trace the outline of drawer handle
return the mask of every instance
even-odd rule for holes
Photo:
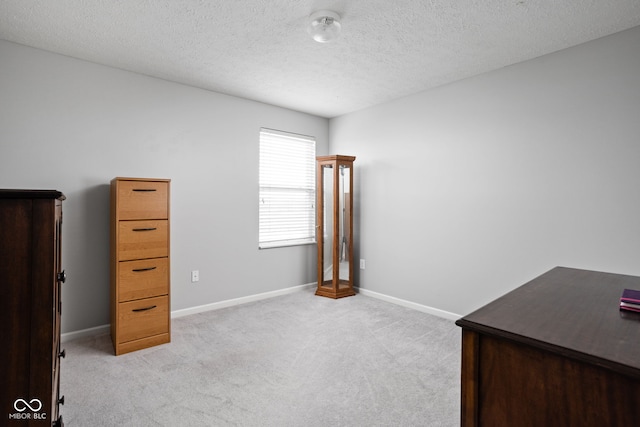
[[[158,267],[153,266],[155,267],[142,268],[136,269],[132,269],[133,272],[141,272],[154,270]]]
[[[137,232],[148,231],[152,231],[157,230],[157,227],[150,227],[146,228],[134,228],[133,231]]]
[[[138,312],[147,311],[153,309],[157,307],[157,305],[153,305],[153,306],[142,308],[136,309],[132,309],[133,312]]]
[[[57,402],[60,405],[64,405],[65,401],[65,397],[63,396],[59,398]]]
[[[134,192],[154,192],[158,190],[154,189],[150,189],[142,188],[140,189],[133,189]]]

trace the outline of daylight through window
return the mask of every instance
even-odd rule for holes
[[[315,243],[315,138],[311,137],[262,128],[260,132],[259,183],[259,247],[264,248]]]

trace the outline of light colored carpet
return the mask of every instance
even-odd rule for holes
[[[110,426],[415,426],[458,426],[460,421],[460,329],[451,321],[361,295],[336,300],[313,296],[313,290],[307,290],[224,309],[177,318],[172,321],[172,343],[115,357],[108,334],[63,343],[68,353],[61,366],[61,393],[66,399],[61,411],[67,427]]]

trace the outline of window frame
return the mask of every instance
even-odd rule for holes
[[[261,127],[259,135],[258,207],[258,248],[263,249],[316,244],[316,137]],[[286,167],[293,164],[297,166],[292,168]],[[283,225],[287,222],[294,225]]]

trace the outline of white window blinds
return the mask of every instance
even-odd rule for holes
[[[260,131],[259,182],[259,247],[264,248],[311,243],[315,243],[315,138],[263,128]]]

